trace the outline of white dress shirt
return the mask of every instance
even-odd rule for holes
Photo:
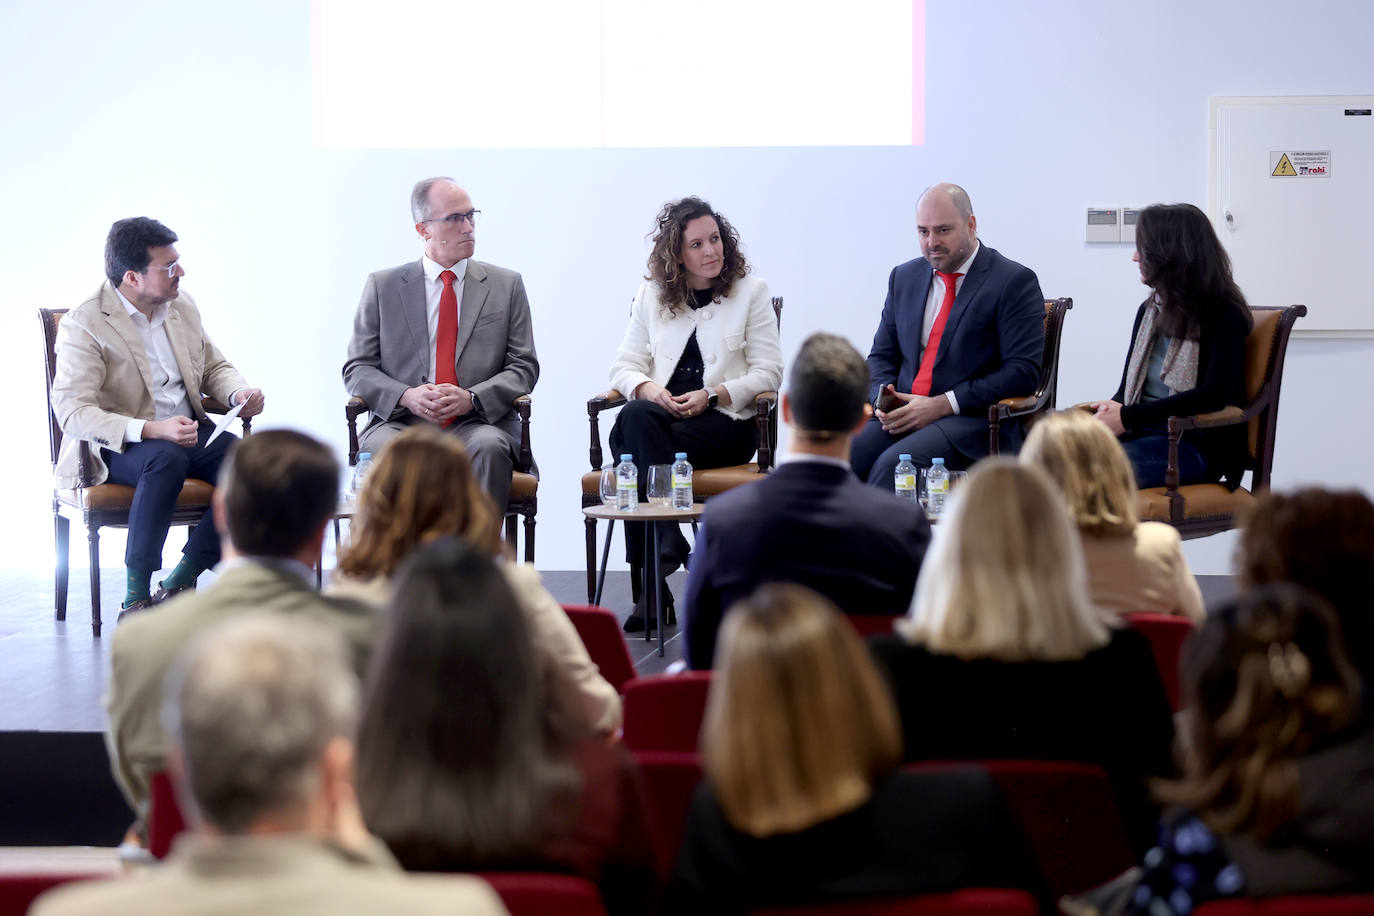
[[[923,349],[928,343],[932,328],[944,299],[946,287],[943,279],[937,270],[933,276],[924,316],[921,339]],[[968,258],[952,272],[962,274],[956,280],[955,293],[956,297],[967,276],[967,270],[979,251],[980,243],[975,239],[974,247]],[[957,400],[953,392],[949,391],[945,395],[954,413],[958,415],[959,409]],[[919,374],[919,363],[917,369]]]
[[[443,289],[443,283],[439,275],[445,270],[452,270],[456,277],[453,286],[457,303],[461,306],[467,263],[467,259],[459,261],[450,268],[445,268],[426,255],[421,257],[426,283],[427,320],[429,337],[429,361],[432,375],[426,379],[426,383],[433,383],[438,374],[437,357],[437,336],[440,302]]]
[[[164,325],[169,312],[167,303],[156,305],[151,317],[146,316],[116,289],[117,294],[142,338],[148,359],[153,385],[151,392],[155,408],[155,419],[162,420],[178,415],[194,417],[188,395]],[[131,418],[126,426],[125,441],[129,443],[141,442],[145,419]]]

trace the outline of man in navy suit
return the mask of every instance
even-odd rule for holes
[[[853,442],[853,467],[858,476],[877,486],[891,488],[899,453],[911,453],[915,464],[928,467],[934,457],[943,457],[949,468],[965,468],[988,453],[987,408],[1003,398],[1030,395],[1038,383],[1043,345],[1044,300],[1035,273],[978,242],[975,219],[967,193],[957,185],[942,183],[926,189],[915,210],[922,257],[900,264],[890,275],[886,302],[868,359],[875,416]],[[1001,435],[1004,449],[1014,452],[1020,445],[1023,430],[1016,424]]]
[[[780,401],[784,420],[792,430],[790,450],[774,471],[760,481],[721,494],[708,502],[691,560],[684,598],[685,655],[690,668],[704,669],[712,666],[717,631],[724,613],[766,581],[798,583],[816,590],[849,614],[902,614],[909,608],[917,575],[930,539],[930,527],[920,507],[864,485],[849,468],[851,437],[867,423],[869,374],[858,351],[841,337],[818,332],[805,341],[789,371],[789,384]]]

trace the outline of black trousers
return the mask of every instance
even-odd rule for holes
[[[632,400],[621,409],[609,437],[612,464],[619,464],[620,454],[631,454],[638,469],[639,500],[647,502],[648,469],[651,465],[672,463],[676,452],[686,452],[694,470],[730,466],[747,462],[758,448],[757,433],[754,420],[737,420],[717,410],[709,410],[699,416],[680,419],[652,401]],[[690,549],[678,523],[662,522],[660,533],[660,560],[665,574],[684,562]],[[627,561],[635,568],[644,564],[644,522],[626,522],[625,527]]]

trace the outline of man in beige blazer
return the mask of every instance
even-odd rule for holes
[[[265,400],[260,389],[250,388],[205,334],[196,304],[178,288],[185,271],[179,266],[175,233],[152,218],[138,217],[116,221],[108,234],[105,251],[106,282],[92,297],[66,314],[58,325],[52,407],[64,437],[56,471],[59,488],[79,487],[79,442],[92,443],[92,483],[118,483],[135,488],[129,519],[126,557],[127,583],[124,610],[142,610],[180,591],[193,588],[199,573],[217,563],[221,550],[213,524],[199,524],[189,539],[182,559],[155,593],[150,592],[151,575],[162,567],[162,552],[177,497],[186,478],[215,483],[224,454],[233,438],[225,435],[208,444],[213,428],[201,405],[202,392],[226,404],[242,404],[241,417],[260,414]]]
[[[237,617],[201,635],[178,661],[165,692],[165,715],[176,736],[172,774],[194,805],[189,814],[195,830],[178,838],[169,860],[146,876],[72,884],[44,895],[31,912],[43,914],[139,913],[143,914],[412,913],[502,914],[507,912],[490,886],[472,876],[405,876],[379,841],[367,834],[354,794],[352,734],[360,691],[338,634],[319,622],[277,614],[251,614]]]
[[[165,768],[169,742],[160,713],[163,681],[175,657],[194,636],[229,616],[267,610],[314,618],[329,624],[344,636],[361,671],[378,614],[371,606],[346,598],[324,597],[314,590],[310,566],[318,559],[327,521],[336,506],[340,473],[339,463],[327,446],[299,432],[271,429],[245,439],[226,457],[221,484],[214,494],[214,521],[224,539],[225,560],[216,567],[217,579],[205,590],[184,595],[125,621],[115,630],[105,702],[109,719],[106,737],[115,778],[142,821],[152,773]]]

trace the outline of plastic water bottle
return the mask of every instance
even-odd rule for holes
[[[693,494],[692,483],[693,467],[688,461],[686,452],[676,452],[671,472],[672,478],[672,507],[677,510],[690,510],[693,505]]]
[[[899,461],[895,468],[894,477],[895,492],[898,497],[913,504],[918,502],[917,481],[917,473],[910,454],[903,453],[899,457]]]
[[[638,499],[637,469],[630,454],[622,454],[620,462],[616,467],[617,485],[616,509],[624,511],[631,511],[637,509]]]
[[[356,464],[353,470],[350,488],[350,495],[356,500],[363,487],[364,480],[370,469],[372,456],[370,452],[363,452],[358,455]]]
[[[943,457],[932,458],[932,465],[926,474],[928,502],[927,512],[932,517],[939,517],[943,511],[950,484],[948,471],[945,467]]]

